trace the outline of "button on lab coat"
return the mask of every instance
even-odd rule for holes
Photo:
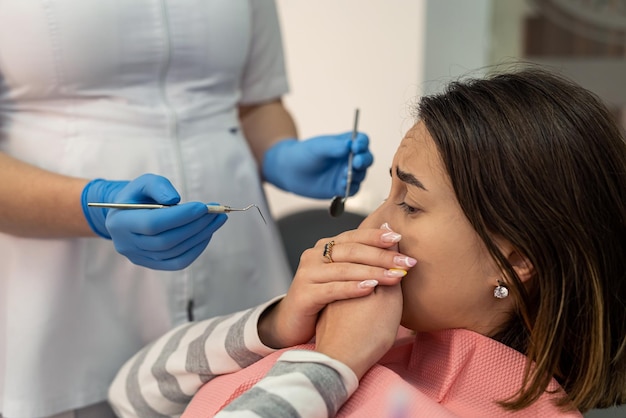
[[[236,105],[256,103],[281,96],[288,90],[276,10],[272,0],[43,0],[3,0],[0,4],[0,151],[45,169],[71,176],[129,180],[149,171],[168,177],[186,201],[216,202],[236,207],[257,203],[268,219],[269,212],[255,163],[238,123]],[[105,400],[107,388],[119,367],[140,348],[175,325],[187,320],[187,301],[194,299],[196,319],[232,312],[260,303],[286,290],[291,277],[274,222],[266,226],[255,211],[230,214],[227,223],[215,233],[206,251],[187,270],[176,272],[154,271],[134,265],[115,251],[111,242],[100,238],[60,239],[25,239],[0,233],[0,410],[7,418],[44,416]]]

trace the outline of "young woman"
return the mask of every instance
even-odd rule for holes
[[[409,130],[398,149],[390,170],[392,181],[389,198],[356,230],[323,240],[304,253],[292,286],[284,298],[235,315],[191,324],[169,333],[135,356],[120,371],[109,396],[120,416],[178,415],[193,417],[218,416],[284,416],[493,416],[578,416],[589,409],[622,404],[626,397],[626,143],[612,117],[598,99],[578,85],[534,67],[487,78],[452,83],[444,93],[422,98],[417,109],[417,123]],[[397,339],[399,324],[414,332],[407,338]],[[315,344],[292,347],[309,341],[315,334]]]

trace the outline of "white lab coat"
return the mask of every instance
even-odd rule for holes
[[[273,0],[0,0],[0,151],[53,172],[89,178],[132,179],[148,171],[168,177],[186,201],[215,202],[241,208],[254,202],[270,218],[255,162],[238,126],[236,104],[255,103],[281,96],[288,90],[276,10]],[[162,272],[136,266],[115,251],[111,242],[100,238],[66,239],[24,239],[0,233],[0,415],[11,418],[45,416],[105,400],[108,386],[120,366],[140,348],[175,325],[187,320],[187,301],[194,299],[196,319],[232,312],[260,303],[286,290],[291,277],[274,222],[266,226],[255,211],[230,214],[227,223],[215,233],[206,251],[188,268],[179,272]]]

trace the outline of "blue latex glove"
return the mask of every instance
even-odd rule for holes
[[[289,139],[278,142],[265,152],[263,162],[262,172],[265,180],[282,189],[306,197],[326,199],[336,196],[344,196],[346,187],[347,179],[348,156],[351,148],[353,153],[353,172],[349,195],[355,195],[365,177],[367,168],[373,164],[373,156],[369,150],[369,139],[367,135],[360,132],[352,142],[352,131],[338,135],[318,136],[302,141],[294,139]]]
[[[112,239],[117,251],[125,256],[135,264],[158,270],[179,270],[188,266],[204,251],[214,232],[226,222],[227,218],[226,214],[212,214],[207,212],[206,205],[200,202],[192,202],[176,205],[180,200],[179,194],[168,180],[161,176],[145,174],[130,182],[124,181],[108,181],[101,179],[93,180],[85,186],[82,195],[82,207],[86,218],[93,231],[102,237]],[[89,207],[87,202],[128,203],[156,203],[176,206],[160,209],[141,209],[123,210]]]

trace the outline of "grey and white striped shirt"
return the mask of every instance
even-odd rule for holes
[[[119,417],[179,417],[202,385],[217,376],[241,370],[275,351],[262,343],[258,335],[257,326],[261,313],[280,298],[276,298],[258,307],[228,315],[182,325],[172,330],[132,357],[120,370],[109,390],[109,400]],[[232,402],[216,416],[221,418],[236,417],[332,417],[359,385],[356,376],[347,366],[320,353],[302,350],[286,351],[262,380]]]

